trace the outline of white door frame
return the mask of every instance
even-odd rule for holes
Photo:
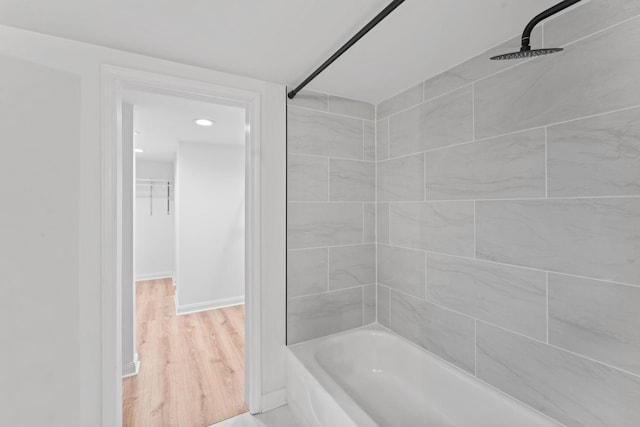
[[[121,120],[122,92],[126,89],[133,89],[185,98],[244,106],[247,112],[245,187],[246,191],[245,248],[245,395],[247,407],[252,414],[261,411],[261,281],[260,221],[261,203],[260,171],[261,103],[261,92],[240,89],[104,64],[101,71],[102,89],[102,176],[101,239],[102,354],[102,425],[120,427],[122,423],[122,392],[121,388],[122,352],[122,300],[121,265],[122,231],[121,193],[122,171],[122,125]]]

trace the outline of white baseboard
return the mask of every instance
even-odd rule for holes
[[[173,272],[162,272],[158,273],[154,273],[138,274],[136,276],[136,281],[151,280],[159,279],[172,278],[173,276]]]
[[[138,358],[138,353],[134,353],[134,361],[131,362],[124,365],[123,364],[122,373],[122,378],[128,378],[136,375],[139,373],[140,363],[139,359]]]
[[[176,312],[177,315],[181,315],[205,311],[237,305],[244,304],[244,296],[235,297],[189,304],[180,305],[178,298],[178,293],[176,292],[174,296],[175,300]]]
[[[267,393],[262,395],[262,412],[266,412],[275,409],[284,405],[287,403],[286,396],[286,389],[282,389]]]

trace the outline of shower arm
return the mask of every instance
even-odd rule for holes
[[[565,0],[549,8],[537,15],[528,23],[523,32],[522,37],[521,43],[521,47],[520,51],[530,51],[530,39],[531,33],[535,26],[542,21],[577,3],[582,0]]]

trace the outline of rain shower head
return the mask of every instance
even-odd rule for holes
[[[562,48],[542,48],[544,49],[523,50],[494,56],[489,59],[494,60],[502,60],[519,59],[535,57],[554,53],[559,52],[563,50]]]
[[[503,54],[491,57],[490,60],[502,60],[530,58],[558,52],[564,50],[561,48],[553,48],[531,49],[530,46],[530,39],[531,33],[534,27],[543,20],[579,2],[581,0],[565,0],[542,12],[536,16],[528,23],[523,32],[521,40],[521,47],[520,51]]]

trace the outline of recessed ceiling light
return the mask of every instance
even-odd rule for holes
[[[134,135],[136,136],[140,134],[141,132],[136,130],[135,132],[134,130]]]
[[[214,122],[213,121],[209,119],[200,118],[194,120],[197,125],[202,126],[212,126]]]
[[[140,148],[136,148],[135,151],[135,153],[143,153],[144,151],[144,150]]]

